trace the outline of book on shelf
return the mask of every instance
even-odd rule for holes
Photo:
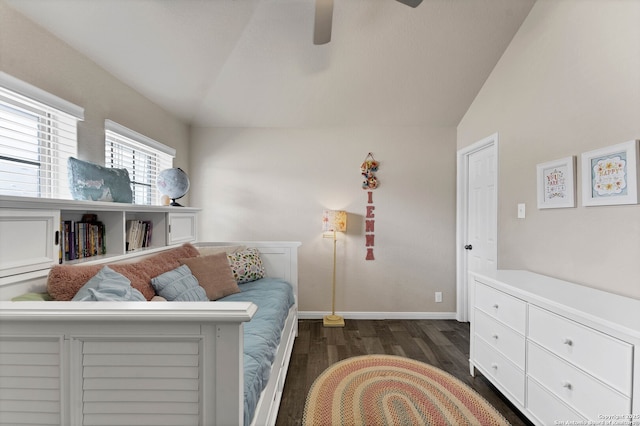
[[[138,250],[139,249],[149,247],[151,246],[152,231],[153,225],[152,221],[146,220],[145,221],[132,219],[127,221],[126,226],[126,251]]]
[[[59,248],[59,264],[62,264],[65,258],[65,254],[64,233],[64,221],[62,220],[60,221],[59,238],[58,242]]]
[[[63,220],[61,226],[62,233],[61,246],[61,259],[68,261],[106,254],[107,250],[106,243],[106,229],[103,223],[97,220],[96,215],[85,215],[81,221],[67,220]]]

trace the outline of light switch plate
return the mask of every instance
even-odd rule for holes
[[[525,203],[519,203],[517,206],[517,218],[522,219],[524,219],[526,215]]]

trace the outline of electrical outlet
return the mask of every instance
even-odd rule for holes
[[[435,302],[437,303],[441,303],[442,301],[442,292],[435,292]]]

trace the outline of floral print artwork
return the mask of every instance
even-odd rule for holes
[[[612,195],[621,195],[626,194],[627,183],[626,180],[626,159],[624,153],[604,158],[592,159],[593,193],[593,197],[598,197]]]

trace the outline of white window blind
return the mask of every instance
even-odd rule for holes
[[[77,122],[83,120],[83,109],[0,71],[0,194],[8,195],[67,199],[71,198],[68,181],[67,160],[70,156],[77,156]]]
[[[132,183],[133,199],[134,204],[159,205],[161,194],[157,191],[156,182],[157,177],[161,170],[173,167],[173,159],[175,155],[175,149],[171,148],[112,121],[106,119],[105,124],[105,166],[115,168],[127,168]]]

